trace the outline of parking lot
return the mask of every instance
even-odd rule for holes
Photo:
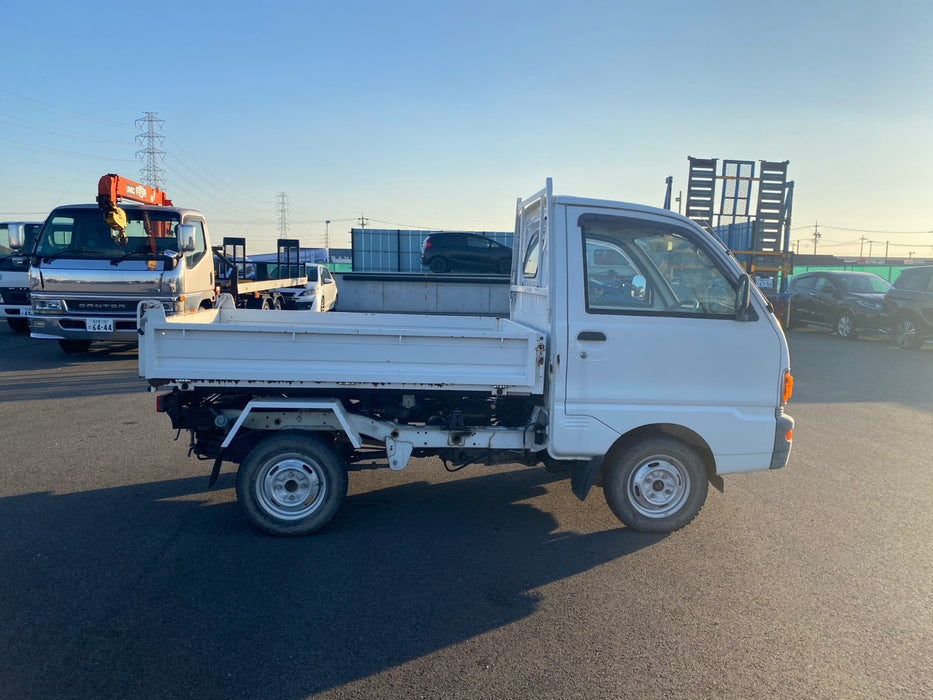
[[[933,697],[933,471],[933,345],[902,351],[884,337],[845,341],[813,328],[788,334],[797,390],[788,412],[798,421],[790,465],[782,471],[728,476],[724,495],[711,489],[705,509],[688,528],[664,537],[628,532],[611,514],[598,488],[581,505],[564,482],[541,469],[472,467],[448,474],[436,460],[420,460],[399,474],[385,470],[351,473],[349,498],[335,520],[318,535],[293,539],[268,538],[251,527],[235,504],[232,466],[227,463],[216,488],[206,490],[211,463],[187,457],[186,435],[177,436],[136,373],[135,347],[101,347],[87,355],[65,356],[55,344],[17,335],[0,329],[0,420],[3,458],[0,473],[0,693],[3,697],[408,698]]]

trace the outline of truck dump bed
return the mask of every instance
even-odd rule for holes
[[[173,384],[190,387],[281,388],[374,388],[447,391],[454,390],[526,395],[543,393],[546,345],[544,334],[506,319],[485,317],[334,312],[320,315],[306,311],[268,311],[234,308],[226,302],[220,308],[167,317],[160,307],[140,308],[139,373],[154,386]]]

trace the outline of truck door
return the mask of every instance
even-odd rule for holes
[[[734,466],[742,463],[742,453],[759,453],[766,445],[769,459],[773,440],[783,335],[762,304],[756,301],[758,320],[742,321],[736,319],[735,304],[741,270],[727,254],[700,230],[673,216],[642,211],[568,205],[557,212],[566,216],[566,348],[562,419],[553,424],[551,450],[562,456],[603,454],[620,436],[643,425],[675,425],[697,434],[714,449],[736,455]],[[729,471],[731,463],[726,459],[719,471]]]
[[[195,242],[195,250],[186,252],[184,258],[186,268],[184,280],[184,292],[186,299],[185,308],[190,311],[196,310],[207,300],[212,300],[214,292],[214,265],[212,256],[207,254],[208,248],[204,222],[198,218],[189,217],[183,223],[194,225],[196,229]]]

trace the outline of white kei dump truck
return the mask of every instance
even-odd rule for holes
[[[198,211],[175,207],[163,192],[110,173],[99,180],[97,203],[56,207],[47,218],[32,247],[22,251],[30,254],[29,287],[32,307],[30,321],[32,338],[55,339],[66,353],[85,352],[94,340],[135,342],[137,337],[137,307],[141,300],[159,300],[167,314],[188,313],[212,307],[221,292],[230,294],[238,306],[262,309],[281,308],[286,297],[278,290],[292,287],[303,288],[309,283],[299,263],[300,250],[298,240],[279,240],[279,262],[273,279],[246,279],[247,264],[244,238],[224,238],[222,247],[212,245],[205,218]],[[123,209],[116,205],[124,201],[133,203]]]
[[[260,313],[221,299],[216,308],[186,315],[167,315],[161,303],[140,306],[140,372],[153,390],[171,388],[157,397],[157,410],[167,413],[176,429],[190,431],[192,454],[214,460],[213,483],[224,460],[237,463],[236,496],[250,521],[274,535],[306,535],[324,526],[340,508],[348,489],[348,472],[374,460],[396,471],[405,468],[413,457],[437,456],[448,465],[536,464],[569,475],[573,492],[582,500],[594,485],[601,485],[610,508],[624,524],[639,531],[668,532],[688,524],[704,505],[709,482],[721,489],[722,474],[785,467],[789,457],[794,422],[784,411],[793,387],[786,339],[766,300],[722,244],[692,221],[670,211],[607,201],[553,195],[550,179],[543,191],[518,203],[509,318],[379,313]]]

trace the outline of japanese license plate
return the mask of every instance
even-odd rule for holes
[[[113,319],[107,318],[88,318],[86,321],[86,330],[89,332],[106,332],[110,333],[114,332],[114,328]]]

